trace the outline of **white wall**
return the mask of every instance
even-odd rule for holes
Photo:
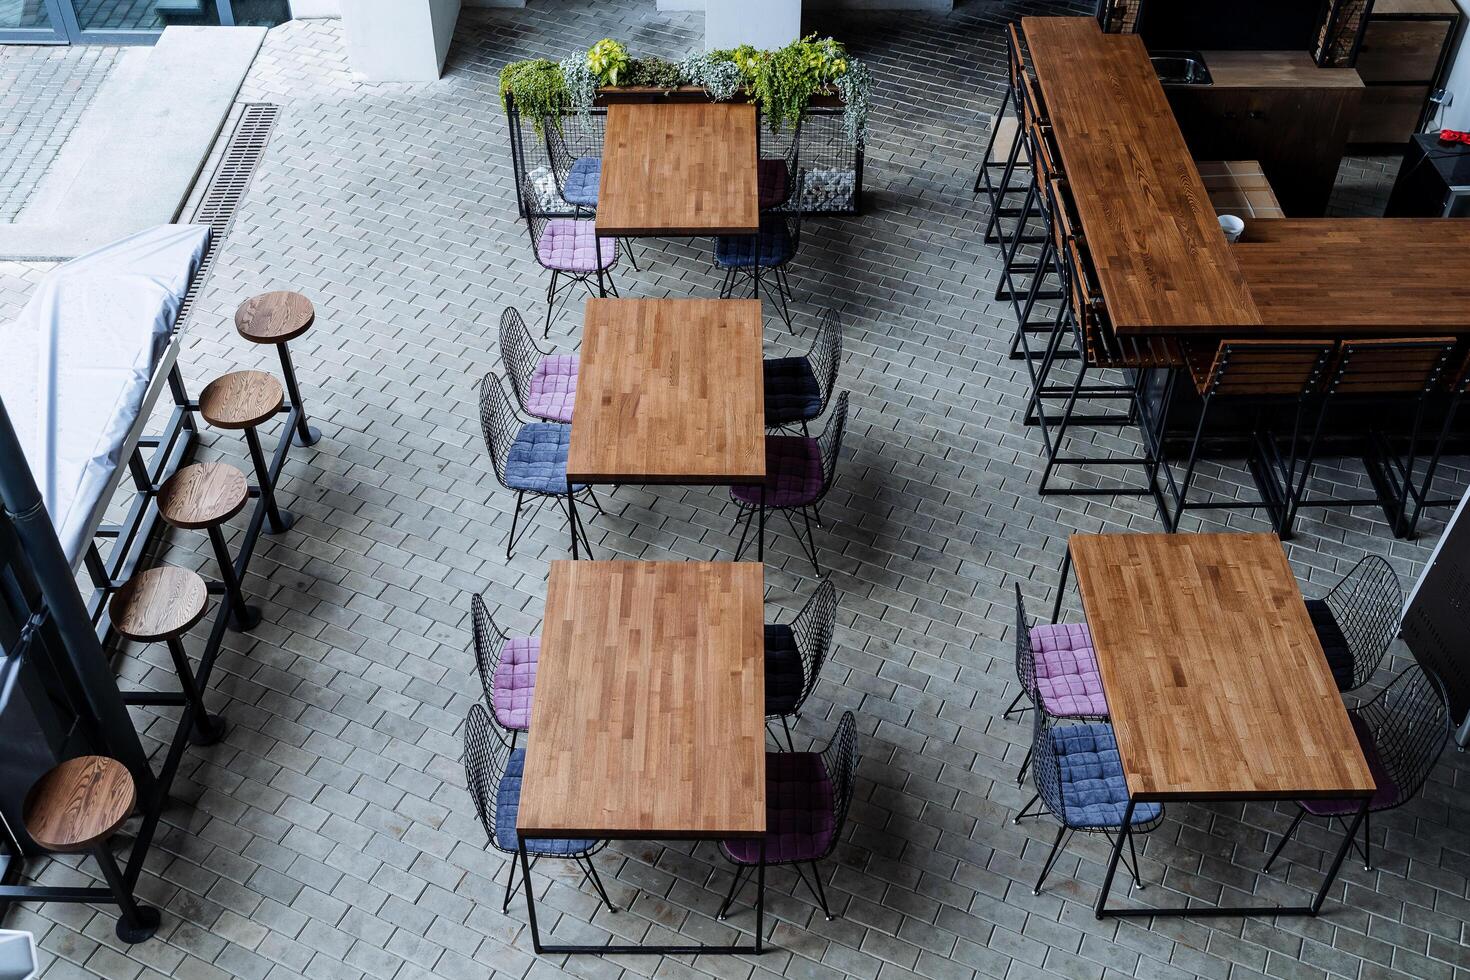
[[[727,49],[747,44],[759,49],[782,48],[801,37],[802,0],[707,0],[705,7],[705,31],[704,46],[706,50]]]

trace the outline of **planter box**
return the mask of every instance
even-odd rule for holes
[[[439,78],[450,47],[462,0],[340,0],[350,64],[355,71],[371,81],[433,81]]]

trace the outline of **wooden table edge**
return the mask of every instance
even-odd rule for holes
[[[754,830],[719,830],[697,831],[655,830],[614,830],[590,828],[524,828],[517,824],[517,834],[529,840],[586,839],[609,840],[650,841],[749,839],[757,839],[766,835],[766,829]]]
[[[748,486],[763,484],[767,473],[734,475],[696,476],[673,474],[660,474],[656,475],[638,474],[573,473],[569,471],[568,478],[569,483],[594,486],[619,484],[626,485],[667,486]]]
[[[692,227],[688,226],[666,227],[620,226],[607,227],[598,222],[595,226],[595,234],[601,238],[670,237],[752,236],[757,235],[760,229],[758,224],[754,226],[722,226]]]

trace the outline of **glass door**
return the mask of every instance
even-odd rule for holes
[[[290,19],[289,0],[107,0],[0,0],[0,43],[151,43],[169,25],[209,26],[224,25],[273,26]]]
[[[59,0],[0,0],[0,43],[66,43],[67,39],[62,21],[53,7]]]

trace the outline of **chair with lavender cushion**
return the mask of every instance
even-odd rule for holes
[[[815,573],[821,575],[812,525],[813,516],[820,522],[819,506],[834,483],[846,422],[849,393],[844,391],[838,397],[823,433],[817,437],[778,435],[766,435],[766,478],[763,484],[731,487],[731,497],[741,511],[735,521],[742,528],[734,560],[740,560],[748,537],[759,536],[749,534],[761,508],[779,511],[784,514],[805,555],[811,560]],[[799,513],[804,523],[805,537],[795,524],[792,513]]]
[[[594,297],[605,292],[618,295],[610,273],[617,263],[619,252],[617,239],[597,237],[594,219],[571,204],[566,211],[547,210],[541,205],[528,175],[521,178],[522,200],[533,252],[538,264],[552,273],[547,292],[548,309],[544,335],[548,335],[556,310],[565,302],[567,293],[580,284]]]
[[[515,889],[519,840],[516,826],[526,750],[515,748],[491,718],[484,705],[477,703],[471,707],[464,724],[464,762],[468,789],[490,846],[503,854],[510,856],[502,913],[507,912]],[[569,859],[576,863],[585,880],[591,882],[609,911],[616,911],[605,890],[591,858],[604,847],[606,842],[587,839],[534,839],[525,841],[532,868],[542,858]]]
[[[767,358],[763,363],[766,427],[783,432],[800,424],[803,435],[808,435],[807,424],[824,413],[836,383],[842,357],[842,324],[835,310],[829,309],[822,313],[816,336],[807,354],[799,357]]]
[[[522,412],[543,421],[571,423],[575,398],[579,363],[578,354],[549,354],[538,347],[517,310],[511,306],[504,310],[500,319],[499,344],[502,364]]]
[[[740,886],[759,864],[764,843],[766,866],[790,865],[817,900],[828,922],[833,919],[817,864],[831,853],[841,835],[851,802],[858,759],[854,716],[850,710],[843,714],[832,739],[821,753],[766,752],[767,831],[764,838],[741,838],[719,842],[722,854],[736,866],[730,889],[716,916],[724,920]],[[809,865],[813,876],[809,881],[801,865]]]
[[[516,533],[522,511],[528,499],[533,512],[553,500],[562,510],[590,557],[591,551],[585,529],[568,499],[573,493],[586,497],[601,514],[600,503],[587,485],[568,486],[566,471],[571,427],[565,424],[540,422],[524,423],[517,414],[495,373],[486,374],[480,386],[480,415],[482,430],[497,482],[516,493],[516,503],[507,544],[507,560],[519,538]]]
[[[514,746],[517,733],[528,731],[540,648],[540,636],[511,636],[498,625],[488,610],[480,594],[472,594],[471,601],[473,646],[485,702],[491,711],[498,726],[511,732]]]
[[[835,587],[830,579],[823,579],[802,609],[789,624],[769,623],[764,626],[765,656],[765,709],[767,718],[780,718],[789,750],[795,752],[790,725],[792,719],[799,719],[802,708],[817,683],[830,645],[836,618],[837,598]]]

